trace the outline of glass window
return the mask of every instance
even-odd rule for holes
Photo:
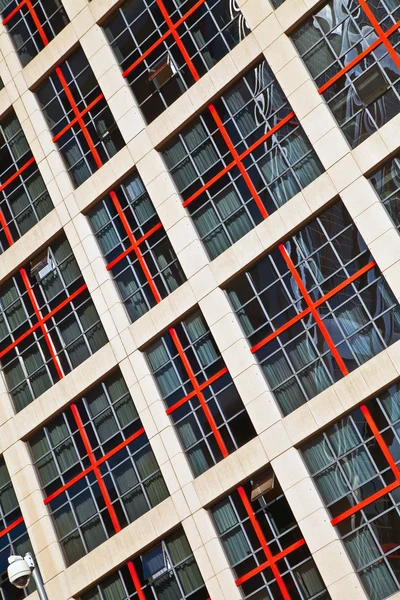
[[[162,299],[179,287],[186,279],[178,260],[139,175],[135,173],[126,179],[90,211],[88,215],[94,232],[107,263],[106,269],[111,272],[116,282],[123,302],[132,321],[136,320]]]
[[[32,580],[26,590],[18,589],[11,585],[7,577],[8,557],[13,554],[23,555],[27,552],[31,552],[32,549],[25,525],[4,459],[1,456],[0,461],[0,600],[21,600],[36,589]]]
[[[256,433],[235,386],[203,317],[200,311],[196,310],[181,322],[176,325],[145,350],[153,373],[167,407],[166,411],[171,417],[195,476],[199,475],[254,437]]]
[[[23,66],[29,63],[69,22],[69,20],[63,7],[61,0],[32,0],[28,2],[21,2],[18,0],[1,0],[0,5],[2,24],[6,26],[7,30],[13,41],[16,50]]]
[[[179,528],[141,556],[135,557],[80,597],[80,600],[128,600],[132,599],[145,600],[210,600],[208,593],[183,529]]]
[[[20,410],[44,392],[106,343],[107,338],[70,246],[63,234],[33,258],[30,263],[23,266],[0,287],[0,357],[2,371],[16,410]]]
[[[383,0],[367,3],[360,0],[346,0],[338,4],[331,0],[313,15],[292,35],[292,39],[299,53],[342,130],[351,147],[355,147],[392,118],[399,112],[399,94],[400,58],[398,52],[398,22],[400,15],[400,4],[398,0],[387,2]]]
[[[35,465],[41,481],[45,497],[44,501],[49,507],[68,565],[74,562],[127,525],[164,500],[169,494],[134,404],[119,369],[92,389],[30,438],[30,445]]]
[[[385,208],[390,216],[395,226],[399,231],[400,227],[400,163],[398,156],[388,161],[377,171],[372,175],[369,178]]]
[[[162,150],[164,158],[186,207],[211,259],[215,258],[310,183],[323,172],[322,166],[267,63],[264,60],[240,79],[169,142]]]
[[[53,142],[57,143],[75,187],[81,184],[123,147],[124,143],[123,139],[87,59],[80,47],[72,55],[57,67],[53,73],[35,90],[53,136]]]
[[[338,201],[328,209],[258,262],[249,270],[235,278],[228,288],[229,298],[256,357],[284,415],[288,414],[400,338],[400,314],[397,302],[342,202]]]
[[[47,214],[52,210],[53,205],[27,141],[15,113],[11,110],[0,122],[0,252],[2,253]]]
[[[398,562],[400,549],[400,498],[399,494],[400,476],[400,385],[395,384],[373,399],[357,408],[315,436],[301,448],[304,459],[326,507],[332,517],[331,521],[340,536],[368,597],[372,600],[382,600],[400,590],[400,571]]]
[[[183,0],[173,0],[166,2],[162,0],[126,0],[105,24],[105,31],[125,77],[133,92],[147,122],[151,121],[170,105],[246,36],[249,30],[235,0],[213,0],[209,1]]]
[[[245,599],[287,598],[293,600],[329,600],[330,596],[325,587],[317,568],[286,499],[272,470],[265,470],[223,498],[211,507],[211,512],[218,535],[233,571],[236,583]]]

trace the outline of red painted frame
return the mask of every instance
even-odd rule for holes
[[[357,56],[348,64],[340,70],[318,89],[319,94],[322,94],[337,81],[374,50],[381,44],[383,44],[397,67],[400,69],[400,56],[393,47],[388,39],[396,30],[400,28],[400,21],[398,21],[394,24],[385,32],[383,31],[370,8],[365,0],[358,0],[360,6],[366,16],[377,34],[378,38]]]

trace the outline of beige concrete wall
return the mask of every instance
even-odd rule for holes
[[[231,309],[222,285],[340,194],[397,299],[400,300],[400,238],[364,174],[400,147],[400,114],[355,149],[351,150],[286,33],[310,11],[315,2],[288,0],[274,12],[267,0],[246,0],[239,3],[252,33],[147,128],[98,22],[112,9],[117,0],[62,0],[71,22],[46,48],[22,70],[7,33],[0,27],[0,74],[6,87],[0,92],[0,118],[12,106],[18,116],[56,208],[0,257],[1,281],[58,232],[65,231],[110,341],[105,347],[15,416],[4,383],[0,380],[0,448],[10,472],[50,600],[68,600],[181,522],[190,542],[212,600],[233,600],[241,598],[206,509],[211,503],[265,464],[272,464],[333,600],[358,600],[366,597],[295,446],[312,434],[400,376],[400,341],[288,416],[283,418]],[[156,148],[262,54],[266,58],[322,162],[326,172],[220,256],[210,263]],[[171,497],[67,569],[24,441],[31,432],[119,363],[170,492]],[[147,342],[198,304],[202,311],[259,436],[195,480],[141,351]],[[186,275],[188,281],[135,323],[130,323],[83,212],[135,166],[141,176]],[[78,42],[82,45],[127,145],[75,191],[35,98],[31,90]]]

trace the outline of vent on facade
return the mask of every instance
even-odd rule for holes
[[[367,106],[379,98],[389,86],[389,85],[378,65],[377,64],[372,66],[369,70],[360,76],[354,83],[357,93],[364,106]]]
[[[47,274],[54,270],[55,266],[53,259],[50,252],[50,247],[36,257],[30,264],[30,275],[35,278],[38,283],[42,281]]]
[[[270,471],[264,471],[254,479],[252,483],[251,496],[251,501],[256,501],[259,497],[269,495],[267,496],[272,496],[277,487],[274,473]]]
[[[158,546],[153,548],[142,556],[143,577],[148,580],[150,584],[167,572],[172,573],[172,566],[165,549],[164,544]]]
[[[150,70],[151,74],[149,76],[147,80],[153,82],[157,89],[158,89],[177,73],[177,69],[171,57],[169,55],[162,58],[162,59],[155,63],[154,67]]]

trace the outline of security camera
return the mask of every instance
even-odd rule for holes
[[[29,583],[34,565],[32,558],[28,555],[24,557],[11,555],[8,559],[9,565],[7,570],[7,574],[10,582],[16,587],[20,589],[26,588],[29,584]]]

